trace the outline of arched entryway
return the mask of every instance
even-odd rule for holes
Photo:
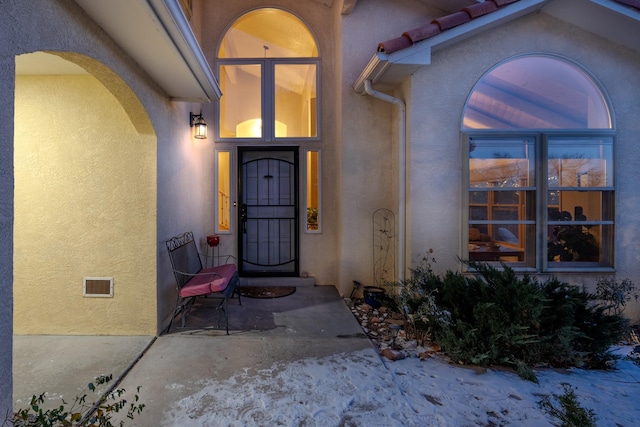
[[[216,61],[221,87],[225,95],[219,102],[217,136],[227,160],[234,151],[237,155],[237,177],[229,177],[229,160],[224,164],[218,158],[218,232],[226,234],[236,233],[240,274],[244,276],[299,276],[302,254],[300,248],[301,233],[320,233],[321,215],[319,177],[320,128],[319,123],[319,69],[321,64],[317,40],[310,28],[302,19],[290,12],[279,8],[267,7],[252,10],[237,18],[226,31],[219,44]],[[234,228],[231,219],[230,203],[224,202],[230,192],[237,195],[238,212]],[[309,162],[299,163],[299,146],[315,153]],[[308,185],[301,184],[305,176]]]
[[[13,287],[14,305],[14,334],[85,335],[156,335],[156,139],[148,115],[132,90],[112,71],[99,62],[80,54],[51,52],[21,55],[16,58],[14,153],[15,166]]]

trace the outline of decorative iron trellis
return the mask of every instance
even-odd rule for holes
[[[373,267],[374,285],[378,286],[382,286],[388,283],[396,281],[395,256],[396,237],[395,220],[394,212],[383,208],[373,212]]]

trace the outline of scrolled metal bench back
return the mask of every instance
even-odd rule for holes
[[[174,237],[166,241],[166,244],[169,251],[172,251],[195,240],[192,232],[186,232],[179,236]]]

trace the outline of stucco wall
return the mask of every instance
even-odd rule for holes
[[[15,95],[15,137],[14,284],[14,334],[81,335],[154,335],[156,330],[155,253],[150,250],[155,244],[156,218],[156,155],[155,136],[139,135],[116,98],[92,76],[17,76]],[[83,276],[114,278],[114,298],[83,298]]]
[[[12,373],[13,295],[13,268],[12,264],[13,254],[13,145],[11,141],[13,133],[13,113],[14,67],[13,58],[9,59],[6,55],[0,58],[0,123],[3,123],[0,127],[0,302],[0,355],[0,417],[9,412],[13,406],[12,397]],[[0,23],[4,19],[0,15]]]
[[[396,107],[372,97],[358,94],[353,89],[354,83],[376,50],[378,42],[396,37],[404,31],[430,21],[437,11],[417,1],[397,1],[372,0],[357,4],[352,14],[343,17],[341,61],[343,65],[340,97],[343,125],[341,131],[342,151],[342,184],[340,188],[342,205],[340,246],[342,250],[340,288],[347,296],[351,293],[353,279],[367,285],[373,284],[374,232],[372,216],[377,209],[384,208],[394,212],[396,225],[401,221],[398,215],[398,112]],[[392,95],[406,102],[408,98],[406,89],[398,88]]]
[[[428,248],[433,248],[439,271],[462,268],[456,258],[461,255],[462,229],[462,157],[460,125],[463,106],[473,86],[484,73],[501,61],[517,54],[536,52],[549,52],[562,55],[581,64],[599,80],[611,99],[618,129],[615,149],[616,209],[616,265],[618,279],[627,277],[640,285],[640,230],[637,226],[637,212],[640,207],[640,199],[634,188],[640,177],[637,161],[640,155],[637,137],[640,124],[640,107],[637,90],[640,85],[640,55],[542,13],[527,16],[433,54],[431,65],[424,67],[412,77],[413,99],[411,110],[411,222],[410,227],[412,264],[416,264]],[[556,274],[564,280],[591,287],[601,274]],[[636,320],[640,319],[637,303],[626,312]]]
[[[203,235],[207,225],[213,224],[213,146],[210,141],[193,141],[188,124],[189,111],[200,111],[200,105],[172,103],[166,95],[132,59],[113,42],[72,0],[30,0],[28,9],[21,0],[3,0],[0,4],[0,69],[0,246],[0,371],[0,413],[4,415],[12,406],[11,395],[12,385],[11,366],[13,322],[13,184],[15,55],[38,51],[52,51],[78,54],[95,60],[104,66],[110,73],[92,74],[119,99],[138,134],[155,135],[157,151],[157,231],[151,242],[141,250],[142,257],[151,256],[156,259],[158,270],[155,279],[157,283],[157,306],[158,330],[165,325],[175,306],[175,283],[164,244],[166,238],[188,229]],[[122,82],[130,92],[114,92],[112,82]],[[135,96],[137,107],[133,110],[123,96]],[[84,107],[90,109],[96,107],[91,103]],[[120,291],[116,281],[116,294]]]

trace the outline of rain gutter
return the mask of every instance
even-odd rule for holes
[[[188,66],[197,81],[208,98],[209,102],[213,101],[217,101],[221,98],[222,94],[219,84],[211,69],[207,60],[193,32],[189,23],[182,10],[182,6],[175,0],[147,0],[147,4],[155,13],[167,33],[180,53],[184,61]]]
[[[399,110],[398,138],[399,142],[399,184],[398,217],[399,223],[398,228],[398,250],[397,277],[399,281],[403,281],[405,273],[406,243],[406,107],[403,101],[387,94],[377,91],[373,89],[370,80],[364,81],[364,93],[377,99],[396,105]]]
[[[206,103],[218,101],[222,94],[218,83],[182,9],[180,0],[74,0],[94,22],[104,30],[149,76],[166,94],[173,101]]]

